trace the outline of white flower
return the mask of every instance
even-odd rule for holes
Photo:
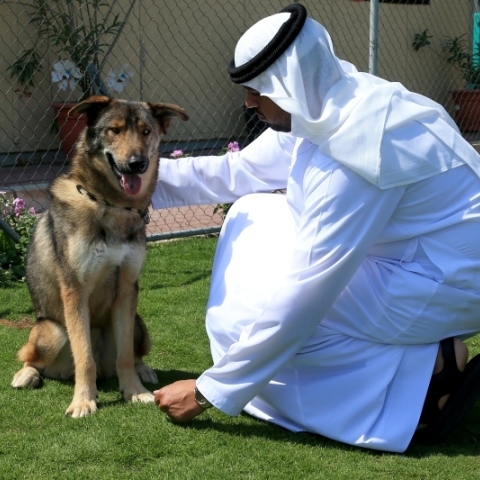
[[[120,92],[124,90],[125,84],[129,82],[131,78],[136,73],[129,68],[129,64],[125,64],[120,67],[110,70],[107,76],[106,81],[107,85],[116,92]]]
[[[68,88],[71,90],[75,89],[77,83],[77,79],[80,79],[82,76],[79,70],[76,66],[71,60],[67,59],[68,60],[60,60],[53,64],[53,69],[51,73],[52,81],[54,83],[59,83],[59,89],[64,90]]]

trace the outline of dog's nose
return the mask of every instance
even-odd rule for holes
[[[128,162],[128,166],[131,173],[134,173],[139,174],[143,173],[147,170],[149,165],[149,159],[143,156],[132,155],[129,159]]]

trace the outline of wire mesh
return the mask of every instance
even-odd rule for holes
[[[161,156],[169,157],[176,149],[192,155],[220,154],[232,140],[244,147],[261,131],[254,118],[243,108],[243,90],[229,81],[227,70],[236,42],[243,32],[256,21],[285,7],[288,3],[276,0],[270,2],[221,0],[166,0],[162,2],[126,0],[111,1],[93,0],[0,0],[0,86],[4,99],[0,106],[0,190],[14,192],[39,212],[48,208],[47,186],[53,178],[68,167],[68,151],[59,139],[52,105],[56,102],[74,102],[91,93],[106,92],[112,97],[175,103],[185,108],[190,116],[190,122],[175,122],[161,145]],[[302,1],[311,16],[323,24],[331,34],[337,55],[352,62],[361,70],[368,71],[371,53],[375,51],[377,74],[437,100],[456,118],[465,111],[451,93],[466,88],[465,78],[450,57],[448,40],[457,39],[476,64],[475,35],[479,34],[477,14],[478,2],[471,0],[402,0],[380,1],[378,7],[378,29],[374,46],[370,30],[371,6],[369,1],[341,0]],[[148,232],[151,239],[165,238],[219,230],[223,216],[212,205],[152,212]],[[462,126],[465,136],[476,142],[477,133],[474,127]]]

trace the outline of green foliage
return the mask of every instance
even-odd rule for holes
[[[25,277],[25,259],[29,243],[37,218],[34,209],[28,209],[25,204],[22,198],[10,195],[5,192],[0,192],[0,218],[6,225],[5,229],[0,229],[0,286],[5,286],[10,284],[15,281],[23,281]],[[17,242],[4,230],[9,227],[16,234]]]
[[[73,396],[73,382],[45,379],[42,388],[34,390],[15,390],[9,387],[13,375],[20,366],[14,355],[28,337],[28,330],[0,326],[0,394],[2,435],[0,445],[0,477],[4,480],[99,480],[141,480],[155,478],[173,480],[338,480],[445,479],[470,480],[478,477],[480,469],[479,445],[480,403],[476,404],[465,420],[443,444],[435,446],[412,445],[403,455],[364,450],[332,441],[318,435],[291,432],[245,415],[230,417],[212,408],[185,426],[174,424],[152,404],[131,404],[123,401],[115,380],[99,383],[99,409],[95,415],[75,420],[63,416]],[[148,326],[152,339],[152,351],[145,361],[158,373],[159,384],[147,386],[153,389],[181,379],[195,378],[212,364],[204,322],[216,237],[163,242],[149,245],[146,262],[140,281],[139,311]],[[0,317],[20,321],[26,316],[32,316],[32,307],[25,284],[17,283],[8,289],[0,289]],[[479,336],[468,341],[471,353],[479,353]]]
[[[412,45],[412,46],[416,52],[417,51],[422,48],[431,44],[430,40],[428,40],[434,36],[428,35],[428,30],[425,30],[421,33],[416,33],[413,40]]]
[[[213,212],[214,214],[218,212],[222,217],[223,218],[225,218],[228,213],[229,210],[232,205],[231,203],[223,203],[221,204],[217,204],[214,208]]]
[[[16,77],[21,86],[34,86],[34,75],[43,69],[39,59],[46,57],[49,46],[60,60],[66,58],[75,64],[80,73],[77,84],[83,92],[80,101],[97,92],[100,81],[98,76],[105,60],[100,57],[107,54],[110,47],[114,43],[124,24],[124,20],[120,20],[119,15],[112,15],[110,3],[103,0],[31,0],[24,3],[25,8],[30,17],[30,23],[36,27],[36,35],[32,40],[33,47],[25,49],[8,69],[12,78]],[[106,14],[103,18],[101,12]]]
[[[477,45],[475,49],[476,53],[474,54],[470,53],[469,48],[469,44],[466,39],[464,34],[458,37],[446,37],[445,44],[448,54],[447,62],[453,65],[459,69],[466,84],[467,88],[476,89],[480,89],[480,66],[479,59],[480,45]]]
[[[467,39],[466,33],[461,35],[453,37],[445,36],[443,40],[443,50],[442,55],[447,54],[446,62],[458,69],[465,83],[466,89],[480,89],[480,42],[473,46],[473,53],[470,49],[470,43]],[[428,28],[420,33],[416,33],[412,42],[412,47],[416,52],[423,48],[431,45],[430,39],[434,36],[428,34]]]
[[[34,86],[33,78],[35,73],[42,70],[43,68],[40,62],[39,53],[33,48],[22,51],[23,52],[17,59],[8,69],[10,73],[11,78],[17,77],[18,81],[22,87],[27,86]]]

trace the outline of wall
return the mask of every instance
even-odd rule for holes
[[[103,69],[104,76],[112,69],[127,63],[136,72],[131,82],[118,96],[136,99],[161,101],[178,104],[186,108],[191,117],[190,123],[176,122],[169,136],[169,140],[220,140],[219,147],[228,139],[244,136],[243,95],[241,87],[232,85],[227,75],[227,65],[232,56],[234,46],[241,33],[256,21],[283,8],[288,2],[275,0],[268,2],[222,0],[218,1],[166,0],[158,3],[150,0],[136,3],[120,40]],[[448,91],[459,85],[459,79],[451,67],[446,64],[441,48],[443,35],[459,35],[470,30],[471,4],[467,1],[432,0],[430,6],[396,5],[380,4],[379,47],[379,75],[391,80],[400,81],[409,88],[431,96],[451,109]],[[5,101],[0,105],[0,153],[8,153],[53,150],[58,147],[57,136],[52,132],[53,114],[50,107],[51,101],[74,99],[78,92],[59,92],[50,80],[50,65],[56,59],[49,54],[42,60],[43,70],[35,76],[35,86],[30,88],[31,96],[27,97],[16,91],[18,85],[9,76],[7,69],[23,46],[31,46],[35,41],[34,30],[25,11],[24,2],[0,2],[0,26],[2,33],[0,47],[0,91]],[[312,17],[323,23],[330,32],[338,55],[349,60],[363,70],[368,69],[370,3],[347,0],[303,1]],[[416,53],[411,46],[414,34],[426,29],[433,35],[431,46]],[[115,7],[120,15],[124,15],[131,2],[122,0]]]

